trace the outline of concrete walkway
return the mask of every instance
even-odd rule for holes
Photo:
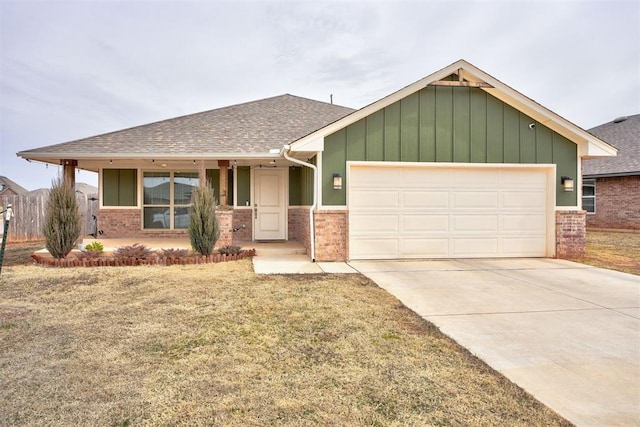
[[[461,260],[386,262],[350,262],[351,266],[369,277],[421,316],[435,324],[445,333],[555,411],[579,426],[622,426],[640,425],[640,277],[633,275],[553,259],[498,259],[494,260]]]

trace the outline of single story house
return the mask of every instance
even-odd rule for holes
[[[616,155],[616,150],[605,142],[545,108],[462,59],[359,110],[286,95],[185,116],[61,144],[24,151],[17,154],[26,159],[63,165],[65,179],[73,180],[76,168],[99,173],[99,225],[105,237],[134,236],[173,236],[185,233],[191,190],[202,179],[197,172],[202,161],[220,199],[218,213],[223,232],[218,246],[236,240],[248,241],[300,240],[314,261],[374,259],[486,257],[574,257],[583,253],[586,215],[581,206],[581,159]]]
[[[640,229],[640,114],[632,116],[619,118],[589,130],[589,132],[617,148],[618,156],[590,160],[583,162],[583,183],[582,204],[587,213],[587,228]]]

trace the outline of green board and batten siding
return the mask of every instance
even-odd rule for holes
[[[575,178],[577,174],[577,146],[569,140],[536,122],[531,118],[478,88],[430,86],[382,109],[326,137],[323,158],[322,189],[323,205],[346,205],[346,161],[445,162],[468,163],[505,163],[556,164],[558,179],[556,197],[556,206],[575,206],[577,202],[577,192],[564,192],[560,185],[559,177],[565,175]],[[334,172],[344,176],[343,190],[333,190],[332,179]],[[533,130],[528,126],[532,123],[536,124]]]

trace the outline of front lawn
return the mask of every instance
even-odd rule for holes
[[[595,266],[617,270],[638,275],[640,275],[640,232],[589,231],[587,233],[587,238],[584,258],[576,261]]]
[[[3,267],[0,289],[0,425],[390,425],[564,425],[568,423],[466,351],[361,275],[255,276],[248,260],[230,263],[180,267],[127,267],[64,269],[23,266]]]

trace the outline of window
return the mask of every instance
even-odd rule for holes
[[[144,172],[143,177],[143,190],[144,196],[143,205],[143,228],[148,229],[184,229],[188,227],[192,192],[199,184],[198,172]]]
[[[584,179],[582,187],[582,208],[589,214],[595,214],[595,210],[596,194],[595,189],[596,185],[594,179]]]

